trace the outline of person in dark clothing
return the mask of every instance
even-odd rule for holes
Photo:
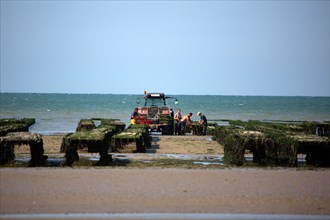
[[[137,124],[138,122],[139,117],[138,112],[138,108],[136,108],[135,107],[134,112],[131,113],[131,119],[130,117],[131,121],[131,124]]]
[[[199,124],[202,125],[202,135],[206,135],[208,123],[207,124],[207,119],[205,115],[200,112],[198,112],[197,115],[201,117],[200,118]]]

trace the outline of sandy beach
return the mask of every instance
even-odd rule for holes
[[[171,136],[153,135],[152,140],[152,145],[148,152],[158,154],[213,154],[215,155],[224,153],[223,146],[217,142],[212,140],[212,136],[194,136],[190,135],[182,136]],[[59,154],[60,152],[60,148],[64,134],[57,135],[43,135],[44,150],[46,155]],[[30,149],[28,145],[23,145],[15,148],[15,154],[19,155],[23,155],[30,154]],[[88,151],[82,150],[79,152],[86,152]],[[129,151],[122,151],[128,153],[132,153]],[[135,148],[135,144],[131,145]],[[127,148],[131,149],[129,146]]]
[[[153,213],[161,212],[226,213],[318,214],[330,215],[329,202],[330,178],[328,170],[310,170],[298,171],[294,169],[242,169],[238,168],[219,170],[198,170],[150,168],[146,169],[96,168],[21,168],[16,169],[6,168],[1,170],[1,214],[10,213],[99,213],[107,212],[114,213],[146,212]]]
[[[77,168],[61,167],[57,168],[0,168],[0,214],[80,213],[206,213],[257,214],[285,214],[318,215],[329,218],[330,212],[330,170],[326,168],[305,169],[291,168],[227,168],[217,169],[147,168],[143,169],[115,167],[83,167]],[[172,137],[164,136],[153,139],[154,154],[161,153],[220,154],[224,151],[221,146],[207,137],[194,136]],[[58,154],[62,136],[43,136],[44,142],[45,154]],[[14,152],[18,155],[26,153],[23,145]]]

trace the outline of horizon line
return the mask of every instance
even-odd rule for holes
[[[282,95],[251,95],[249,94],[245,95],[239,94],[241,95],[236,95],[230,94],[232,95],[226,94],[180,94],[168,93],[164,93],[170,95],[190,96],[240,96],[245,97],[243,96],[256,97],[326,97],[330,98],[330,95]],[[58,94],[77,95],[143,95],[143,93],[138,93],[140,94],[134,93],[89,93],[81,92],[83,93],[73,92],[6,92],[0,91],[0,94]]]

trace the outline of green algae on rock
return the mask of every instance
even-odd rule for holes
[[[16,119],[12,118],[6,119],[7,118],[4,118],[0,119],[0,136],[4,136],[9,132],[13,132],[24,131],[28,132],[29,131],[29,127],[35,123],[35,119],[34,118],[30,118]]]
[[[95,153],[100,153],[99,165],[107,165],[112,161],[112,157],[108,153],[112,136],[122,130],[125,124],[121,123],[116,123],[114,119],[100,119],[101,123],[98,127],[95,126],[94,119],[81,119],[79,123],[77,128],[77,132],[69,134],[63,137],[61,148],[61,152],[65,152],[66,161],[66,165],[72,165],[74,162],[79,160],[79,156],[77,150],[87,148],[88,152]]]
[[[324,122],[320,123],[316,122],[286,123],[274,123],[255,121],[249,121],[245,122],[236,120],[228,120],[230,126],[220,126],[215,129],[213,138],[224,145],[225,154],[224,158],[227,163],[237,165],[243,165],[244,161],[244,154],[247,149],[253,153],[253,160],[255,163],[273,166],[275,165],[286,166],[297,166],[297,154],[306,154],[306,163],[311,165],[330,166],[330,144],[329,139],[330,123]],[[318,130],[322,130],[321,134]]]

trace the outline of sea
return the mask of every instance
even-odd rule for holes
[[[143,105],[143,94],[139,95],[134,94],[130,95],[124,94],[82,94],[16,93],[0,93],[0,118],[36,118],[36,123],[30,127],[30,131],[46,135],[74,132],[80,119],[101,118],[110,118],[117,119],[129,125],[130,115],[138,105],[136,100],[140,100]],[[169,95],[171,98],[167,99],[167,105],[174,109],[174,113],[180,107],[182,114],[193,113],[192,120],[198,121],[200,117],[195,114],[200,111],[207,117],[208,121],[215,121],[221,124],[223,120],[234,120],[289,121],[293,122],[306,121],[330,121],[330,97],[280,96],[233,96],[211,95]],[[180,100],[176,106],[175,99]]]

